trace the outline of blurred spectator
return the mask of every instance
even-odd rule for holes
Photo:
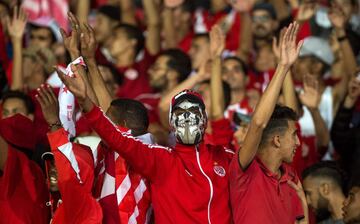
[[[336,223],[340,224],[343,223],[342,218],[343,218],[342,211],[342,205],[345,198],[343,191],[345,184],[342,176],[337,167],[335,163],[331,162],[321,162],[307,168],[303,171],[302,175],[304,191],[306,196],[309,207],[314,210],[317,216],[318,223],[325,224]],[[319,221],[325,218],[327,219],[320,222]]]
[[[360,221],[360,187],[359,178],[354,176],[354,180],[352,184],[348,195],[345,201],[344,202],[343,213],[344,211],[344,222],[347,224],[355,223],[359,223]]]

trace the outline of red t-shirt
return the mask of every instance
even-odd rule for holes
[[[286,181],[291,180],[296,183],[299,181],[297,175],[289,165],[282,163],[283,176],[279,179],[275,175],[268,170],[259,158],[255,158],[246,170],[243,171],[239,163],[237,152],[230,164],[230,196],[234,223],[260,223],[264,224],[269,223],[286,224],[293,223],[298,219],[304,218],[303,211],[301,202],[296,192]]]
[[[118,67],[118,71],[123,75],[123,81],[118,90],[116,94],[117,97],[128,98],[134,99],[141,94],[146,93],[151,93],[152,90],[149,84],[148,75],[147,71],[153,61],[154,61],[155,57],[151,56],[145,51],[143,59],[138,62],[135,62],[132,66],[124,67]]]

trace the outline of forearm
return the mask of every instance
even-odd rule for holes
[[[106,87],[105,83],[99,70],[96,63],[95,58],[90,58],[92,59],[85,59],[89,72],[89,77],[90,85],[93,89],[97,99],[98,99],[99,105],[102,109],[103,111],[107,111],[113,99],[112,98],[110,93]]]
[[[330,134],[325,123],[325,122],[321,116],[320,111],[317,109],[319,108],[311,109],[309,108],[314,124],[315,128],[316,139],[318,148],[322,147],[326,147],[329,145],[330,139]]]
[[[268,122],[275,107],[280,93],[281,88],[283,84],[285,78],[285,74],[289,71],[289,67],[281,65],[278,65],[274,76],[266,89],[259,102],[256,108],[252,119],[257,125],[265,127]]]
[[[135,8],[132,2],[134,2],[131,0],[121,0],[119,1],[120,5],[121,13],[121,19],[120,17],[122,23],[134,25],[136,26],[137,24],[135,16]]]
[[[237,52],[239,57],[246,63],[248,63],[250,52],[251,47],[252,49],[252,33],[248,31],[251,30],[251,21],[250,14],[246,12],[241,14],[241,24],[240,39],[239,41],[240,45]]]
[[[346,60],[344,60],[345,68],[348,74],[352,75],[355,74],[357,67],[356,58],[352,50],[349,40],[346,38],[340,41],[340,47],[343,55],[346,55]],[[346,33],[344,29],[336,29],[336,34],[337,38],[341,38],[346,37]]]
[[[295,86],[293,80],[291,72],[290,73],[290,69],[286,75],[284,82],[282,86],[282,92],[284,99],[284,104],[294,110],[298,115],[299,113],[299,106],[295,90]]]
[[[211,93],[211,106],[210,110],[211,112],[211,116],[210,116],[213,120],[217,120],[223,118],[225,104],[224,106],[224,95],[222,83],[221,72],[221,57],[217,57],[212,60],[211,69],[210,91]]]
[[[164,37],[165,45],[167,49],[177,47],[177,39],[174,24],[173,11],[169,8],[165,8],[164,10],[163,19],[164,33]]]
[[[80,24],[83,24],[87,22],[88,14],[89,16],[90,5],[90,1],[78,0],[77,2],[77,6],[76,13],[77,17],[79,20]]]
[[[277,18],[280,22],[281,21],[289,16],[290,13],[288,9],[287,3],[283,0],[271,0],[269,1],[274,7],[276,12]]]
[[[304,214],[304,218],[296,222],[298,224],[308,224],[309,222],[309,216],[308,207],[306,199],[301,199],[301,202]]]
[[[24,83],[22,71],[23,62],[22,55],[22,40],[20,39],[15,39],[17,40],[12,40],[13,46],[13,65],[12,76],[12,80],[11,87],[10,85],[11,90],[18,90],[22,91],[24,87]]]

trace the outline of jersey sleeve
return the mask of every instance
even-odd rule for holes
[[[104,114],[98,107],[93,107],[92,111],[84,115],[86,116],[91,126],[97,133],[103,141],[107,144],[110,149],[115,151],[126,160],[127,163],[137,172],[153,182],[157,176],[157,172],[164,172],[165,164],[170,164],[171,154],[171,149],[165,147],[143,143],[135,138],[120,131]]]

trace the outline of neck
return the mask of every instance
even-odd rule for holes
[[[343,202],[345,199],[345,197],[342,192],[339,192],[334,198],[330,199],[329,208],[329,210],[331,214],[331,218],[334,220],[339,220],[343,218],[342,213],[342,206]]]
[[[255,38],[254,41],[255,47],[256,49],[260,49],[261,48],[269,45],[269,43],[270,43],[268,38]]]
[[[273,149],[260,149],[258,155],[262,162],[266,167],[268,169],[273,173],[278,175],[279,179],[281,175],[280,169],[282,162],[282,160],[278,158],[278,156],[274,153],[272,153],[269,151]]]
[[[217,12],[221,11],[221,10],[225,9],[225,8],[227,5],[225,1],[223,0],[212,0],[211,3],[211,8],[212,12],[216,13]]]
[[[242,89],[235,89],[231,91],[231,104],[235,104],[241,102],[245,97],[245,91]]]
[[[135,61],[135,56],[134,52],[130,51],[126,51],[122,53],[115,57],[116,65],[120,67],[122,67],[131,66]]]

